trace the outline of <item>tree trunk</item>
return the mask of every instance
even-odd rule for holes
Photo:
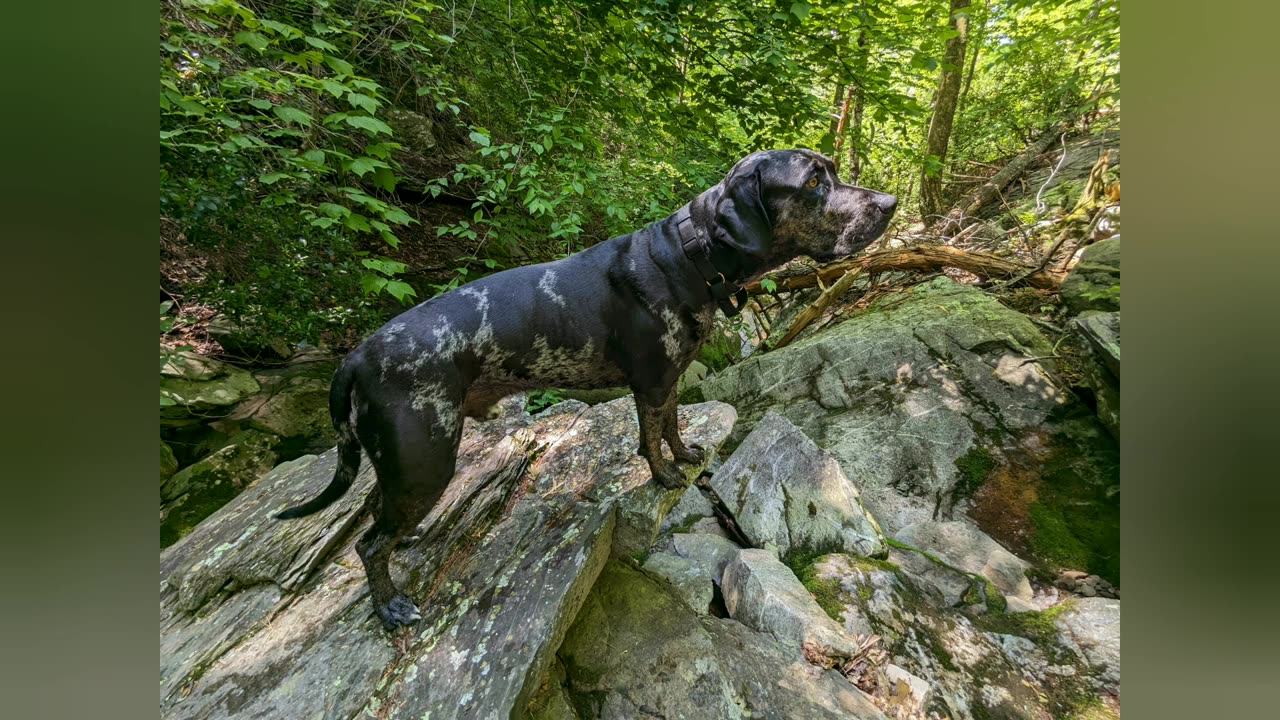
[[[832,108],[838,111],[843,105],[846,88],[846,86],[842,81],[837,81],[834,97],[832,101]],[[829,133],[834,139],[837,135],[841,117],[838,115],[833,115],[830,120],[829,129]]]
[[[969,8],[971,0],[951,0],[949,27],[959,34],[947,40],[925,148],[925,155],[936,157],[941,165],[945,163],[946,155],[959,95],[965,59],[969,25],[968,16],[958,17],[956,13]],[[921,209],[926,223],[930,225],[943,210],[942,183],[942,166],[937,167],[937,173],[930,173],[927,163],[921,174]]]
[[[840,151],[846,129],[846,125],[849,115],[850,104],[853,98],[856,86],[850,85],[840,110],[834,141],[834,149],[832,158],[837,178],[839,174],[840,164]]]
[[[865,106],[865,93],[859,85],[852,85],[850,91],[853,95],[853,116],[851,122],[851,127],[846,131],[849,135],[849,145],[848,149],[850,162],[849,168],[850,184],[858,185],[863,168],[862,156],[865,152],[862,142],[862,123]],[[860,32],[857,43],[860,51],[859,68],[865,67],[867,41],[865,32]]]
[[[976,70],[976,66],[982,47],[985,36],[985,19],[986,13],[983,13],[983,19],[978,25],[976,31],[971,31],[969,44],[972,51],[969,57],[969,65],[960,95],[957,110],[957,115],[962,115],[965,104]]]

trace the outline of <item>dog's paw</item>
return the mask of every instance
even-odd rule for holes
[[[686,487],[688,481],[684,474],[673,464],[665,464],[655,468],[651,468],[654,480],[658,482],[658,484],[667,489],[678,489]]]
[[[706,455],[706,450],[695,444],[684,447],[680,447],[673,450],[673,455],[677,461],[691,465],[697,465],[703,462]]]
[[[385,605],[377,608],[377,612],[382,622],[384,628],[388,631],[393,631],[402,626],[407,626],[419,621],[422,617],[414,603],[405,596],[401,595],[395,597]]]

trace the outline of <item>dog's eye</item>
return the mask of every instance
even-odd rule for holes
[[[819,184],[819,180],[817,176],[814,176],[809,179],[805,186],[810,189],[816,188]]]

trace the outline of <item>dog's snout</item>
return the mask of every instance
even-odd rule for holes
[[[877,207],[886,214],[892,214],[896,208],[898,200],[896,196],[884,193],[880,193],[875,197],[874,201]]]

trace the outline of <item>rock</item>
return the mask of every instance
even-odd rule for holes
[[[834,458],[820,449],[794,425],[778,414],[770,413],[764,416],[748,436],[710,480],[710,484],[733,517],[740,530],[756,545],[783,555],[796,548],[842,550],[865,556],[885,556],[887,545],[876,521],[862,506],[858,490],[848,479]]]
[[[277,441],[274,436],[250,430],[233,437],[231,444],[178,472],[161,484],[160,539],[161,547],[168,547],[190,532],[197,524],[233,499],[271,469],[278,457],[274,449]]]
[[[247,427],[274,434],[282,438],[281,454],[290,457],[321,452],[335,444],[336,440],[328,405],[331,378],[335,364],[330,360],[257,373],[256,377],[263,391],[240,402],[224,422],[232,427]]]
[[[1076,330],[1082,339],[1087,360],[1085,364],[1085,382],[1093,392],[1095,400],[1095,412],[1102,423],[1118,441],[1120,434],[1120,312],[1099,313],[1074,320]]]
[[[1120,600],[1101,598],[1087,598],[1075,601],[1073,605],[1057,617],[1055,623],[1061,634],[1061,639],[1066,645],[1080,654],[1091,664],[1102,668],[1102,680],[1110,689],[1118,690],[1120,683]]]
[[[1024,571],[1032,566],[1006,550],[994,540],[970,523],[962,521],[924,522],[913,524],[899,531],[895,539],[903,543],[928,551],[946,563],[968,573],[979,575],[989,580],[1004,594],[1013,595],[1027,601],[1032,599],[1032,589]]]
[[[1065,401],[1041,366],[1023,359],[1052,355],[1052,347],[1027,318],[974,289],[941,278],[915,287],[909,294],[874,303],[867,311],[780,350],[756,355],[711,377],[701,386],[706,397],[733,403],[740,411],[739,433],[749,429],[771,409],[784,416],[838,460],[846,475],[858,485],[863,502],[887,531],[892,531],[918,520],[932,519],[941,499],[943,512],[949,513],[961,474],[955,463],[986,434],[1000,427],[1005,432],[1039,430],[1048,414]]]
[[[681,557],[687,559],[704,570],[718,586],[721,583],[725,567],[736,557],[740,548],[728,539],[714,534],[690,534],[678,533],[672,536],[674,550]]]
[[[932,689],[926,681],[914,675],[897,665],[891,663],[885,666],[885,674],[890,684],[889,692],[892,706],[897,707],[905,707],[910,714],[923,715],[924,711],[932,697]]]
[[[707,517],[698,520],[690,526],[688,532],[692,534],[706,534],[715,535],[729,540],[728,535],[725,530],[714,517]]]
[[[392,559],[392,575],[421,606],[422,622],[389,639],[372,613],[365,578],[353,545],[370,521],[360,510],[374,479],[366,462],[347,495],[313,516],[284,522],[272,520],[271,514],[318,493],[332,479],[337,451],[300,458],[277,467],[161,554],[161,712],[165,718],[296,717],[378,715],[419,718],[430,712],[458,718],[506,717],[526,706],[554,663],[557,648],[608,558],[623,524],[622,503],[652,484],[646,461],[636,456],[635,405],[625,399],[535,421],[526,414],[464,424],[457,475],[423,525],[421,539],[398,551]],[[686,440],[715,451],[733,426],[734,410],[717,402],[678,409]],[[660,515],[642,523],[657,529]]]
[[[678,394],[703,382],[707,378],[709,371],[709,367],[694,359],[678,380],[677,389]]]
[[[893,547],[887,560],[901,567],[903,573],[910,577],[930,598],[933,604],[942,607],[952,607],[960,604],[975,582],[969,575],[955,567],[936,561],[922,552],[903,548]]]
[[[1079,260],[1064,280],[1060,292],[1061,299],[1070,311],[1077,314],[1091,310],[1110,311],[1120,311],[1120,272],[1121,258],[1119,237],[1097,242],[1085,248]]]
[[[250,372],[187,352],[168,356],[168,362],[162,367],[160,382],[160,425],[174,427],[196,424],[211,416],[216,418],[227,414],[227,409],[246,397],[259,391],[260,387]]]
[[[567,677],[566,688],[580,717],[611,719],[654,718],[884,718],[869,699],[833,670],[824,670],[802,661],[797,650],[781,645],[770,635],[753,631],[732,620],[699,616],[669,595],[660,583],[616,561],[606,566],[559,651]]]
[[[167,443],[161,440],[160,445],[160,479],[162,484],[178,470],[178,462],[172,450]]]
[[[643,568],[645,572],[669,584],[671,594],[683,602],[691,609],[700,614],[707,614],[714,595],[713,579],[704,568],[686,559],[672,553],[661,552],[650,555],[644,563]]]
[[[714,517],[714,510],[709,500],[695,486],[684,491],[676,504],[666,516],[660,529],[662,533],[669,532],[672,528],[687,527],[701,519]]]
[[[1039,611],[1040,609],[1031,602],[1015,595],[1005,595],[1006,609],[1006,613],[1018,613]]]
[[[785,646],[797,650],[808,647],[829,658],[849,658],[857,653],[857,643],[817,603],[788,567],[767,550],[744,549],[726,566],[722,580],[722,593],[730,616],[750,628],[770,634]]]
[[[866,635],[876,633],[886,636],[899,636],[904,633],[910,618],[911,597],[919,592],[914,586],[908,587],[893,563],[860,558],[839,554],[829,554],[815,561],[814,571],[820,580],[834,584],[841,594],[845,607],[843,614],[845,631],[853,635]]]
[[[220,314],[211,318],[206,327],[209,336],[220,344],[227,354],[252,361],[281,360],[288,358],[292,353],[290,346],[282,337],[264,338],[255,333],[247,332],[237,323],[225,315]]]
[[[707,379],[700,387],[707,398],[733,403],[740,417],[728,444],[741,441],[771,411],[783,416],[834,457],[860,492],[861,502],[889,535],[917,521],[970,519],[1010,551],[1047,568],[1078,567],[1119,582],[1119,447],[1091,409],[1057,386],[1042,358],[1053,355],[1053,347],[1027,318],[974,287],[939,278],[881,298],[816,333],[779,350],[755,354]]]

